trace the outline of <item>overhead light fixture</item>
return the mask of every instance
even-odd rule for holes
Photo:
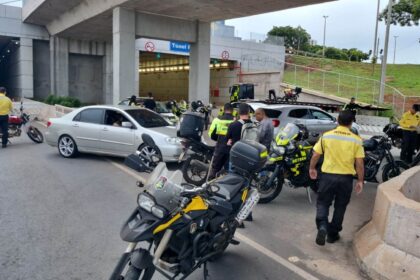
[[[215,65],[216,68],[220,68],[221,65],[218,63],[216,64]]]
[[[229,63],[225,62],[220,65],[223,67],[227,67],[229,65],[227,64]]]

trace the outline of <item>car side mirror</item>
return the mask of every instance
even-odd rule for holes
[[[131,128],[129,129],[133,128],[133,124],[130,122],[122,122],[121,126],[125,128]]]

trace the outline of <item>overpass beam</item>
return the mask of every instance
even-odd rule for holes
[[[138,94],[138,89],[136,93],[136,82],[138,85],[138,62],[135,45],[135,12],[118,7],[113,9],[113,98],[112,100],[113,104],[117,104],[124,97]]]
[[[190,52],[189,65],[189,87],[188,98],[190,102],[192,101],[201,100],[205,104],[209,104],[210,74],[209,64],[210,62],[210,23],[206,22],[201,22],[197,21],[196,26],[196,42],[191,44]]]

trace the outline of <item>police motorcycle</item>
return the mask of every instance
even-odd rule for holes
[[[205,130],[207,130],[210,122],[210,119],[212,107],[210,103],[210,105],[204,105],[202,101],[200,100],[196,101],[191,102],[191,111],[203,114],[204,118],[204,122]]]
[[[384,128],[385,135],[378,136],[374,136],[367,140],[362,141],[365,152],[364,166],[365,170],[365,180],[369,182],[376,182],[381,183],[386,181],[401,174],[402,172],[411,167],[399,160],[395,160],[391,152],[392,146],[395,140],[388,136],[393,133],[391,130],[393,126],[388,126]]]
[[[264,166],[267,156],[267,152],[264,146],[255,142],[240,141],[233,146],[230,157],[233,172],[199,187],[181,183],[182,179],[181,173],[177,171],[171,174],[166,168],[165,163],[159,163],[144,186],[138,182],[139,187],[144,189],[137,197],[137,206],[123,226],[120,233],[121,238],[128,243],[128,247],[121,257],[112,274],[110,279],[143,280],[151,279],[156,271],[163,275],[167,279],[185,279],[198,268],[203,267],[204,280],[208,278],[207,262],[219,259],[230,244],[236,245],[240,243],[233,238],[237,227],[245,220],[259,200],[259,192],[250,186],[249,182],[252,175]]]
[[[21,101],[20,106],[19,113],[15,112],[9,116],[8,127],[8,138],[18,137],[21,136],[23,129],[24,129],[29,138],[34,142],[38,144],[43,143],[44,139],[43,135],[40,130],[35,127],[30,123],[33,121],[30,116],[26,113],[24,111],[23,105],[23,101]],[[2,135],[0,131],[0,139]]]
[[[214,151],[214,147],[206,145],[202,140],[202,136],[204,129],[204,123],[205,121],[201,113],[187,112],[182,117],[178,127],[177,136],[181,138],[181,143],[183,146],[183,151],[179,158],[179,162],[183,162],[182,168],[183,178],[190,184],[199,186],[205,183],[207,178],[209,168]]]
[[[305,126],[299,124],[289,123],[281,130],[272,142],[268,162],[260,172],[256,173],[251,184],[259,190],[261,197],[259,203],[268,203],[275,199],[280,193],[285,183],[294,188],[298,188],[302,187],[306,188],[308,199],[311,203],[310,189],[317,191],[317,180],[312,180],[309,176],[309,166],[312,155],[312,150],[313,146],[307,141],[309,134]],[[318,166],[319,169],[321,163]]]

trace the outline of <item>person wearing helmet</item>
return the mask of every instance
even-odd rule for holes
[[[137,99],[135,95],[133,95],[130,97],[129,104],[127,105],[132,106],[137,106]]]

